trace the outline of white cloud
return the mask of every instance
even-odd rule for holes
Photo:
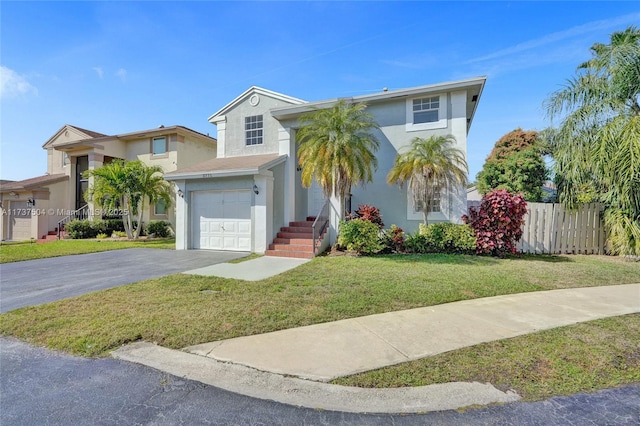
[[[123,82],[125,82],[127,77],[127,71],[123,68],[121,68],[116,71],[115,75],[120,78]]]
[[[0,65],[0,97],[7,98],[17,97],[22,95],[33,94],[37,96],[38,92],[37,88],[30,84],[25,77],[18,74],[11,69]]]
[[[636,23],[640,20],[640,13],[632,13],[634,14],[625,15],[609,19],[591,22],[582,25],[576,26],[566,30],[548,34],[542,37],[517,44],[513,46],[479,57],[471,59],[466,63],[476,63],[503,57],[526,51],[554,43],[570,38],[584,35],[584,34],[621,27],[625,25]]]
[[[104,72],[102,68],[100,67],[93,67],[92,69],[94,70],[100,79],[102,79],[104,74]]]

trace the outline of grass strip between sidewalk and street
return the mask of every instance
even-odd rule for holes
[[[24,243],[18,244],[12,243],[0,245],[0,263],[6,263],[78,254],[83,254],[113,250],[131,248],[148,248],[171,249],[175,249],[175,239],[154,239],[148,240],[144,239],[132,241],[128,240],[115,240],[107,238],[100,240],[61,240],[44,243]]]
[[[490,383],[504,391],[513,389],[527,401],[540,400],[559,395],[567,395],[640,382],[640,313],[604,319],[548,330],[504,340],[486,343],[418,360],[334,380],[333,384],[372,388],[388,388],[418,386],[456,381]]]

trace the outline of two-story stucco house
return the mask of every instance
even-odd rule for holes
[[[149,165],[159,165],[166,173],[186,167],[216,156],[216,139],[181,126],[160,127],[153,129],[115,135],[111,136],[66,124],[52,136],[43,146],[47,153],[47,171],[45,175],[19,181],[3,183],[0,189],[0,199],[4,213],[0,227],[1,240],[38,239],[57,229],[59,221],[82,208],[85,216],[101,218],[102,213],[95,209],[92,202],[85,201],[84,194],[92,181],[83,177],[83,171],[97,168],[115,159],[140,160]],[[163,205],[154,205],[146,211],[142,221],[155,220],[170,221],[175,228],[174,208],[167,208]]]
[[[339,200],[331,199],[326,204],[319,187],[303,188],[297,156],[296,131],[300,126],[298,119],[302,113],[332,106],[337,100],[309,102],[257,87],[251,87],[211,116],[208,121],[217,126],[217,157],[166,174],[165,178],[176,183],[176,249],[207,249],[240,250],[277,255],[308,257],[310,249],[294,232],[310,233],[304,229],[315,218],[327,218],[328,230],[323,240],[325,245],[335,241],[342,214]],[[414,210],[411,194],[404,188],[387,185],[386,178],[397,154],[407,148],[413,138],[435,135],[454,135],[459,149],[466,153],[468,134],[486,79],[481,77],[463,80],[347,98],[346,102],[364,102],[380,127],[376,134],[381,144],[377,155],[379,164],[372,183],[352,188],[352,207],[367,204],[379,207],[386,225],[396,224],[407,231],[415,231],[422,219],[422,213]],[[466,189],[462,187],[440,195],[440,205],[429,216],[429,220],[459,222],[466,209]]]

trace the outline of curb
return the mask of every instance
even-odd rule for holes
[[[177,350],[170,349],[146,342],[137,342],[120,348],[110,354],[115,358],[148,366],[182,378],[197,381],[236,393],[256,398],[315,409],[357,413],[419,413],[457,409],[470,406],[519,401],[520,396],[512,391],[502,392],[490,384],[457,382],[409,388],[371,389],[341,386],[305,380],[257,370],[237,364],[219,362],[213,359]]]

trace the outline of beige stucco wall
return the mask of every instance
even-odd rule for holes
[[[178,163],[176,168],[182,168],[197,164],[216,157],[217,153],[216,146],[210,143],[205,143],[194,138],[185,137],[183,142],[176,143],[176,147]]]
[[[152,138],[146,138],[126,141],[126,160],[139,160],[150,166],[159,166],[166,172],[175,170],[177,161],[177,135],[173,134],[174,135],[157,135],[167,137],[168,141],[168,152],[160,155],[152,155],[151,150],[151,142]]]

